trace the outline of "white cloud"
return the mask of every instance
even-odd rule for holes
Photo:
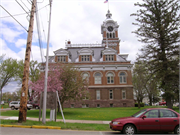
[[[23,39],[18,39],[15,44],[17,46],[15,47],[19,47],[17,48],[24,46],[22,47],[26,46],[26,44],[27,40]]]

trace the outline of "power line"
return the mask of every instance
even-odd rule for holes
[[[23,15],[28,13],[22,13],[13,15],[12,16],[18,16]],[[2,16],[4,17],[0,17],[1,18],[5,18],[12,17],[10,16]]]
[[[27,9],[30,11],[30,9],[25,5],[27,4],[24,4],[25,3],[21,0],[21,1]],[[30,5],[31,5],[31,4],[30,3]]]
[[[39,39],[38,37],[39,41],[39,44],[41,56],[42,63],[43,63],[43,59],[42,48],[42,44],[41,35],[39,21],[39,16],[37,11],[36,13],[36,17],[37,29],[38,35]],[[36,2],[36,9],[38,9],[38,6]]]
[[[25,12],[29,15],[29,14],[23,7],[17,0],[15,0],[21,7]],[[30,10],[29,9],[29,11],[30,11]]]
[[[24,28],[24,26],[22,26],[22,24],[13,17],[4,7],[0,5],[12,18],[21,25],[27,32],[29,31],[25,29],[27,28]]]
[[[14,16],[18,16],[23,15],[31,12],[26,12],[28,13],[23,13],[12,15],[8,16],[4,16],[0,17],[1,18],[6,18]],[[39,11],[48,6],[49,6],[49,4],[43,7],[36,11]],[[4,8],[0,5],[4,10],[5,8]],[[5,10],[5,11],[6,11],[7,10]]]

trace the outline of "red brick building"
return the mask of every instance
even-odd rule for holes
[[[108,11],[106,18],[101,27],[102,40],[102,44],[72,44],[69,40],[66,44],[66,49],[59,49],[54,52],[54,56],[49,56],[49,63],[63,62],[64,63],[73,63],[82,73],[83,78],[87,78],[89,81],[89,90],[90,98],[82,101],[76,102],[65,102],[64,107],[123,107],[130,107],[134,106],[133,88],[132,81],[132,75],[131,71],[132,65],[127,59],[128,55],[126,54],[120,54],[119,47],[120,49],[120,41],[118,35],[118,31],[119,25],[111,18],[112,14]]]

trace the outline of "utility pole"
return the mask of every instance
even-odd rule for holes
[[[30,19],[28,33],[26,49],[25,56],[25,61],[24,65],[23,78],[21,92],[20,108],[19,111],[19,119],[18,121],[19,123],[26,122],[27,108],[27,97],[28,89],[29,73],[29,68],[30,60],[30,56],[32,41],[33,31],[34,19],[34,15],[36,8],[36,0],[33,0],[32,5],[30,17]]]
[[[43,124],[47,123],[46,122],[46,105],[47,101],[46,103],[47,99],[47,85],[48,71],[48,66],[49,52],[49,47],[50,33],[51,20],[51,16],[52,4],[52,0],[49,0],[50,8],[49,16],[49,20],[48,35],[47,43],[46,58],[46,62],[45,73],[45,77],[44,90],[43,105],[42,120]]]

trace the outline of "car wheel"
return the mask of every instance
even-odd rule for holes
[[[16,108],[13,106],[12,105],[11,110],[14,110]]]
[[[175,134],[180,134],[180,130],[179,126],[176,126],[175,130],[174,131]]]
[[[29,110],[31,110],[31,108],[26,108]]]
[[[124,134],[131,135],[135,134],[135,130],[136,130],[134,126],[131,124],[129,124],[124,127],[123,132]]]

